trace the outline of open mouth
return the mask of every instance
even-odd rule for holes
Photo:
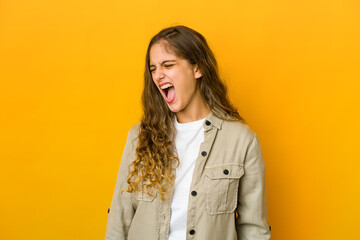
[[[163,92],[164,95],[167,102],[169,102],[169,103],[173,101],[175,97],[175,91],[174,87],[171,83],[167,83],[165,84],[160,87]]]

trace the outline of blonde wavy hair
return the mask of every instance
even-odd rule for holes
[[[165,201],[165,194],[170,192],[173,187],[175,175],[174,170],[178,167],[179,163],[174,143],[176,132],[174,125],[174,118],[175,114],[171,112],[161,94],[153,81],[150,71],[150,50],[152,46],[160,41],[166,44],[167,49],[180,58],[186,59],[192,64],[197,64],[202,74],[201,78],[197,80],[197,86],[200,90],[203,99],[215,116],[224,119],[223,113],[227,113],[228,119],[245,123],[245,121],[239,114],[237,110],[229,101],[226,87],[220,78],[219,75],[217,62],[212,51],[209,47],[206,40],[201,34],[194,30],[185,26],[179,25],[163,29],[151,39],[147,49],[146,56],[144,76],[144,87],[142,95],[143,115],[141,120],[135,159],[130,166],[130,172],[127,180],[128,188],[123,191],[132,192],[145,192],[152,196],[154,190],[158,192],[162,200]]]

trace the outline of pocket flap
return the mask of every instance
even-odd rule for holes
[[[222,164],[220,165],[205,167],[205,175],[212,179],[232,178],[240,178],[244,173],[244,167],[238,164]]]
[[[135,197],[137,200],[146,201],[153,201],[153,200],[157,195],[157,191],[153,191],[152,194],[152,196],[148,196],[150,195],[146,192],[141,192],[141,191],[139,192],[135,192]]]

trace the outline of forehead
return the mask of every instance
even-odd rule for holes
[[[160,43],[155,43],[151,48],[149,53],[150,63],[150,64],[154,64],[158,62],[161,62],[165,60],[174,59],[178,59],[178,58],[171,49],[169,45],[163,42],[158,42]]]

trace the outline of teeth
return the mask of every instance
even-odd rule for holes
[[[172,84],[166,84],[162,86],[161,85],[161,89],[165,89],[173,86]]]

